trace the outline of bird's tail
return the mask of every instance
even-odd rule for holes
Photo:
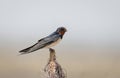
[[[24,49],[18,52],[22,54],[20,55],[24,54],[27,54],[33,52],[35,50],[30,50],[37,44],[34,44],[34,45]]]

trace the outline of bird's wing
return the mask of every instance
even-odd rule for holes
[[[40,41],[39,39],[37,43],[32,46],[29,47],[20,51],[21,54],[25,54],[30,53],[39,49],[43,48],[48,45],[49,45],[54,42],[58,40],[59,39],[59,35],[52,35],[54,36],[50,36],[40,39]]]
[[[45,38],[38,41],[39,46],[38,44],[38,46],[43,48],[43,47],[47,46],[56,41],[60,38],[59,35],[52,35],[54,36],[49,36]]]

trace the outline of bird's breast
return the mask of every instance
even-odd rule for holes
[[[58,39],[58,40],[54,42],[47,46],[47,48],[50,48],[54,46],[60,42],[61,40],[61,38]]]

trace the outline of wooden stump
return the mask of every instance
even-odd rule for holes
[[[50,48],[49,50],[50,52],[50,57],[48,63],[45,68],[44,71],[47,73],[48,77],[46,78],[66,78],[65,74],[60,64],[58,64],[57,60],[56,62],[55,50]]]

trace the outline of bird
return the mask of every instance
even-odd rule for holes
[[[57,30],[53,32],[53,33],[48,36],[45,37],[39,40],[38,41],[37,43],[29,47],[19,51],[20,54],[27,54],[35,51],[43,48],[46,48],[51,49],[49,48],[53,49],[51,47],[55,46],[57,44],[62,40],[64,35],[67,30],[65,27],[60,27],[58,28],[57,29]]]

